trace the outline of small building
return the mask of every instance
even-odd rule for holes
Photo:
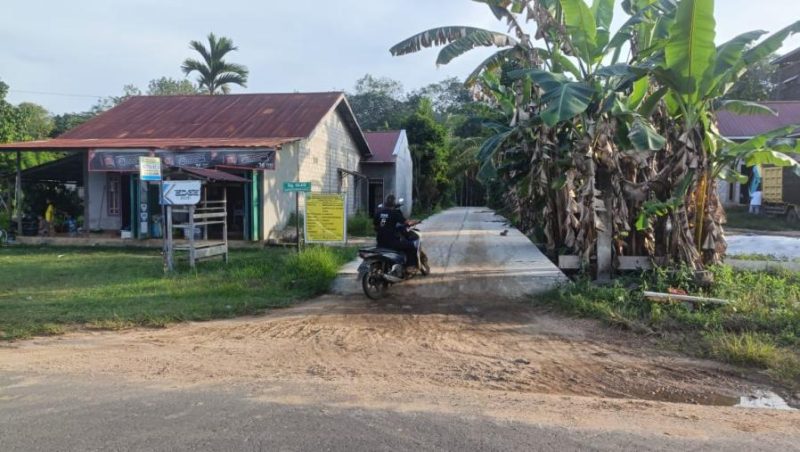
[[[373,215],[377,206],[382,203],[386,195],[393,194],[398,198],[404,198],[402,210],[405,216],[410,216],[413,206],[413,164],[409,148],[408,138],[404,129],[399,131],[367,132],[365,136],[373,155],[362,162],[362,172],[369,178],[369,187],[367,195],[369,215]]]
[[[718,127],[721,134],[730,140],[737,142],[743,142],[761,134],[792,125],[800,124],[800,101],[768,101],[759,103],[773,109],[778,115],[740,115],[726,111],[717,112]],[[748,205],[750,199],[749,184],[738,184],[725,181],[718,181],[718,191],[720,198],[724,205]],[[752,175],[752,169],[744,167],[744,163],[740,163],[739,170],[748,177]],[[792,137],[800,137],[800,129]]]
[[[270,239],[286,225],[295,208],[295,196],[283,192],[283,183],[291,181],[311,182],[314,192],[347,193],[347,210],[350,215],[366,208],[367,177],[360,172],[361,162],[373,155],[343,92],[319,93],[255,94],[208,96],[136,96],[55,139],[0,145],[0,152],[31,151],[64,151],[70,154],[63,163],[69,170],[69,179],[81,189],[84,207],[84,228],[94,231],[130,231],[134,237],[145,238],[157,234],[160,211],[158,185],[139,180],[139,156],[158,156],[167,170],[195,176],[208,182],[209,197],[221,197],[223,191],[229,207],[228,229],[240,239],[256,241]],[[40,177],[59,178],[61,171],[55,161],[38,173]]]

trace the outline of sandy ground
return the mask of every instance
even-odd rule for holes
[[[529,423],[632,432],[658,432],[682,438],[723,438],[737,434],[764,434],[771,438],[800,438],[800,413],[728,407],[740,396],[765,387],[758,377],[744,379],[736,368],[655,350],[645,339],[589,321],[566,318],[528,305],[493,301],[392,304],[369,304],[360,299],[326,297],[304,305],[255,318],[182,325],[163,330],[138,330],[122,332],[85,332],[6,345],[0,348],[0,371],[34,380],[68,376],[84,380],[113,378],[161,388],[221,387],[245,389],[256,400],[289,404],[327,404],[333,406],[482,415]]]

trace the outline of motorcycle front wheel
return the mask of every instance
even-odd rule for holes
[[[373,300],[380,300],[385,296],[388,284],[383,277],[383,267],[381,263],[376,262],[371,265],[370,270],[362,275],[362,289],[367,297]]]

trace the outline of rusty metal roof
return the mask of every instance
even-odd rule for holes
[[[364,134],[369,146],[374,157],[363,163],[393,163],[397,160],[394,152],[397,146],[398,141],[401,137],[402,131],[385,131],[381,132],[368,132]]]
[[[748,139],[757,135],[791,125],[800,124],[800,101],[769,101],[760,103],[776,111],[779,116],[767,115],[739,115],[726,111],[721,111],[717,112],[717,118],[718,126],[722,135],[730,139]]]
[[[271,147],[309,137],[328,113],[335,110],[339,112],[365,157],[371,154],[353,113],[342,92],[306,93],[170,96],[136,96],[53,140],[1,145],[0,149],[30,149],[131,148],[252,147]]]

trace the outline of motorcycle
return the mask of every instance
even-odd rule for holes
[[[385,248],[376,247],[360,249],[358,254],[363,260],[358,270],[362,288],[366,296],[373,300],[380,300],[385,296],[389,286],[411,280],[417,276],[417,272],[410,271],[406,265],[406,258],[405,253]],[[422,234],[416,227],[417,223],[409,223],[404,226],[403,235],[415,245],[417,252],[417,259],[419,263],[419,274],[426,276],[430,274],[430,268],[427,257],[422,248]]]

